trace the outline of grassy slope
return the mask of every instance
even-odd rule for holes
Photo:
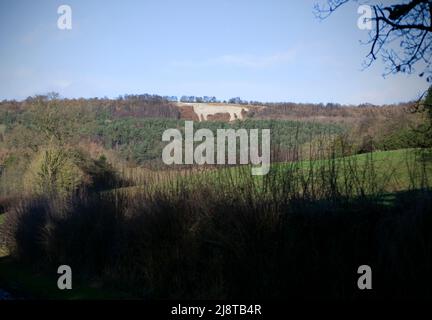
[[[404,191],[410,189],[416,189],[420,183],[419,177],[424,176],[428,177],[430,186],[432,175],[432,150],[427,151],[414,149],[399,149],[401,150],[384,151],[362,154],[340,158],[333,160],[302,161],[287,163],[280,163],[272,164],[271,172],[278,171],[282,174],[289,169],[297,168],[301,172],[306,175],[312,170],[316,173],[322,169],[328,170],[332,165],[336,166],[340,178],[338,182],[343,183],[342,179],[352,172],[359,176],[372,171],[376,179],[376,183],[383,187],[383,191],[390,192]],[[159,188],[175,188],[176,183],[183,180],[185,183],[190,185],[192,181],[206,181],[210,184],[224,182],[228,184],[234,183],[240,187],[245,181],[250,182],[251,179],[259,185],[266,176],[258,176],[250,177],[251,166],[241,166],[207,171],[199,173],[187,173],[181,176],[171,174],[162,179],[158,182],[149,184]],[[118,191],[134,192],[139,190],[141,186],[139,183],[137,186],[133,186],[115,189]],[[150,186],[145,185],[146,189]]]
[[[344,183],[345,179],[364,179],[366,185],[368,179],[373,179],[375,185],[380,187],[382,192],[394,192],[412,189],[417,189],[422,183],[421,179],[425,177],[429,178],[428,185],[430,186],[432,175],[432,155],[431,151],[411,149],[401,149],[392,151],[381,151],[339,158],[332,160],[303,161],[287,163],[281,163],[273,164],[270,172],[277,172],[277,175],[281,176],[294,171],[300,174],[303,178],[308,176],[312,171],[316,176],[325,171],[336,170],[340,187]],[[228,179],[236,184],[240,186],[247,180],[251,168],[247,166],[212,171],[206,173],[208,180],[221,181]],[[266,176],[256,176],[252,178],[258,187]],[[202,176],[196,175],[198,180],[202,180]]]
[[[401,150],[384,151],[380,151],[366,154],[362,154],[339,159],[339,165],[342,170],[349,170],[349,165],[357,167],[359,173],[372,169],[377,177],[386,185],[388,191],[403,191],[411,188],[415,188],[420,182],[419,180],[422,175],[423,170],[427,177],[432,178],[432,154],[430,150],[429,151],[414,149],[399,149]],[[302,165],[306,168],[309,166],[309,162],[306,162]]]

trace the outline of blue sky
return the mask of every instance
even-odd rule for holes
[[[314,18],[313,7],[320,0],[287,1],[283,0],[205,0],[77,1],[38,1],[0,0],[0,99],[23,99],[30,95],[55,91],[66,97],[116,97],[121,94],[153,93],[163,95],[214,95],[221,99],[239,96],[248,100],[308,102],[337,102],[346,104],[368,102],[380,104],[406,101],[417,98],[427,87],[426,81],[415,75],[393,75],[383,78],[383,64],[379,62],[362,72],[362,62],[369,48],[359,42],[367,39],[367,31],[357,29],[357,4],[353,3],[342,8],[324,22]],[[72,30],[57,29],[57,8],[64,3],[72,7]]]

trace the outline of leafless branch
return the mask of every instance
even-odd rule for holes
[[[371,19],[375,25],[373,29],[369,32],[369,41],[365,42],[371,47],[366,57],[365,66],[369,67],[377,58],[380,54],[385,64],[385,75],[402,72],[403,73],[410,73],[415,72],[414,66],[420,67],[419,76],[427,75],[426,80],[432,83],[432,68],[431,64],[432,50],[432,0],[412,0],[403,2],[403,3],[384,7],[382,4],[372,5],[373,16]],[[348,0],[328,0],[324,6],[315,5],[315,13],[318,18],[323,19],[327,18],[335,11],[343,5],[350,1]]]

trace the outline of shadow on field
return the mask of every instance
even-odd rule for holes
[[[304,298],[369,299],[431,297],[432,283],[432,195],[431,191],[417,190],[371,197],[348,198],[338,197],[318,200],[294,199],[285,202],[272,199],[255,201],[234,195],[220,197],[212,190],[201,187],[193,192],[179,192],[175,197],[162,193],[155,193],[150,197],[136,194],[132,197],[121,193],[93,194],[64,201],[40,198],[21,203],[8,214],[2,227],[3,237],[16,263],[30,265],[37,271],[55,270],[61,263],[72,266],[74,277],[82,283],[99,282],[138,297],[152,299],[188,299],[260,298],[271,299]],[[357,289],[358,267],[365,264],[371,266],[373,274],[373,290],[367,292]]]

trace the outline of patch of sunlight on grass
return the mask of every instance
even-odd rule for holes
[[[0,258],[5,257],[9,255],[9,252],[7,248],[3,246],[0,246]]]

